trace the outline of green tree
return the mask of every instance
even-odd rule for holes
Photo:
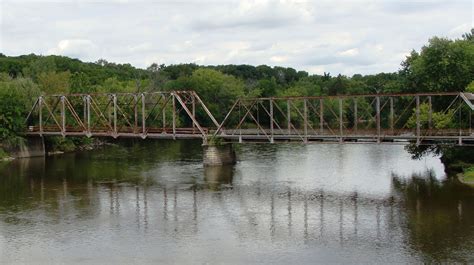
[[[47,94],[64,94],[69,93],[70,87],[70,83],[71,73],[68,71],[64,72],[58,72],[60,73],[52,72],[43,72],[38,75],[37,80],[39,86],[42,91]]]
[[[466,91],[472,93],[474,93],[474,81],[473,81],[466,87]]]
[[[57,67],[53,57],[47,56],[48,57],[39,56],[39,57],[31,62],[28,66],[23,69],[23,74],[26,76],[31,78],[35,80],[38,80],[39,76],[44,73],[56,72],[57,71]]]
[[[211,112],[215,115],[218,120],[222,120],[227,111],[237,98],[244,96],[244,82],[241,80],[229,75],[224,74],[218,71],[210,69],[199,69],[194,71],[189,81],[190,81],[191,86],[186,89],[194,89],[200,96],[204,100]]]
[[[435,37],[430,39],[428,45],[422,47],[420,53],[413,51],[402,64],[401,75],[406,79],[406,89],[413,92],[420,91],[437,91],[441,92],[454,91],[462,91],[474,78],[474,43],[466,37],[465,39],[451,40],[444,38]]]
[[[92,86],[89,78],[88,75],[83,72],[77,72],[73,74],[72,73],[71,79],[70,92],[73,93],[88,93],[95,92],[95,88]]]
[[[156,91],[163,90],[165,85],[168,80],[166,73],[163,72],[165,65],[159,65],[155,63],[153,63],[146,69],[149,73],[149,77],[150,81],[148,90],[152,91]]]
[[[103,83],[103,84],[97,87],[97,92],[108,93],[127,93],[136,92],[136,84],[133,80],[127,81],[120,81],[118,78],[114,77],[110,77],[112,78],[107,78]]]
[[[450,110],[446,113],[438,112],[432,112],[432,127],[436,129],[441,129],[452,128],[454,124],[453,120],[454,110]],[[421,128],[429,128],[429,108],[430,110],[429,104],[425,103],[420,105],[420,112],[419,119]],[[416,124],[417,118],[416,113],[416,109],[413,109],[413,113],[411,117],[407,120],[407,128],[416,128]]]
[[[255,95],[265,97],[269,97],[274,96],[276,95],[278,90],[279,90],[279,86],[276,81],[277,80],[273,77],[272,77],[268,79],[262,79],[258,81],[256,88],[259,91],[255,93]]]
[[[25,117],[32,106],[34,101],[40,94],[38,87],[31,79],[25,78],[17,78],[13,79],[3,72],[0,76],[0,142],[11,144],[17,144],[20,138],[19,133],[23,132],[25,124]]]

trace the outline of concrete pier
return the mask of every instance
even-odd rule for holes
[[[236,157],[235,152],[233,149],[232,144],[228,143],[229,144],[209,145],[203,145],[203,162],[204,166],[211,166],[228,165],[232,165],[236,163]]]
[[[14,158],[23,158],[32,157],[45,156],[45,146],[43,137],[35,136],[28,136],[30,137],[26,137],[25,142],[20,144],[18,147],[10,148],[6,148],[6,151]]]

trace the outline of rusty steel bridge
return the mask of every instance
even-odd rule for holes
[[[196,92],[189,90],[180,91],[137,93],[49,95],[39,97],[34,104],[26,120],[27,126],[27,135],[41,135],[103,137],[123,138],[184,139],[196,138],[201,139],[206,143],[209,137],[221,138],[229,142],[268,142],[272,143],[287,142],[321,143],[398,143],[474,145],[473,123],[472,118],[474,110],[474,93],[451,93],[385,94],[325,96],[313,97],[288,97],[240,98],[228,109],[214,109],[212,113]]]

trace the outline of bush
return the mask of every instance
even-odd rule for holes
[[[211,146],[218,146],[223,144],[223,139],[218,137],[213,136],[209,136],[207,139],[207,144]]]
[[[454,110],[449,110],[447,113],[435,112],[432,113],[432,124],[435,129],[443,129],[452,128],[454,125],[453,120]],[[429,123],[429,105],[426,103],[420,105],[420,114],[419,118],[420,120],[420,124],[422,128],[427,128]],[[407,128],[416,128],[416,123],[417,119],[416,114],[416,108],[414,108],[412,114],[407,122]]]

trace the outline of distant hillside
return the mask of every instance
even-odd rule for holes
[[[136,68],[129,64],[122,64],[110,63],[104,60],[100,60],[94,63],[83,62],[79,60],[63,56],[58,56],[54,55],[44,56],[32,54],[13,57],[7,56],[0,54],[0,72],[5,72],[14,77],[34,75],[40,72],[50,71],[59,72],[69,71],[71,74],[82,73],[88,76],[92,84],[98,84],[109,78],[114,77],[122,81],[136,79],[142,79],[147,77],[147,71],[142,69]]]

